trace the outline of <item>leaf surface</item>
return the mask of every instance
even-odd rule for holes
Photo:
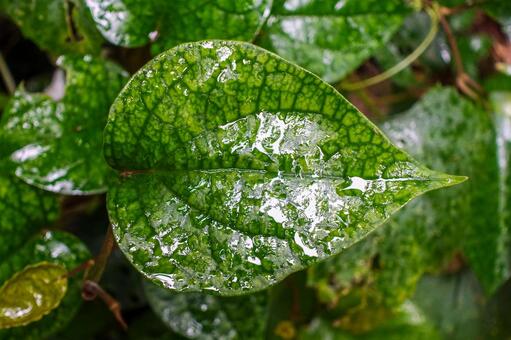
[[[428,170],[390,143],[377,128],[331,87],[312,74],[260,48],[241,42],[211,41],[181,45],[157,57],[134,76],[113,105],[105,132],[104,150],[108,163],[124,175],[108,194],[108,207],[116,238],[121,248],[136,267],[149,278],[168,288],[180,290],[211,290],[228,295],[262,289],[296,271],[339,252],[365,236],[411,199],[426,191],[458,183],[464,179]]]
[[[274,51],[281,56],[294,62],[320,76],[327,82],[334,82],[343,78],[370,57],[376,50],[385,45],[402,24],[404,18],[410,11],[405,1],[397,0],[380,1],[376,0],[363,1],[355,0],[338,1],[334,0],[320,0],[306,1],[280,0],[275,3],[272,11],[272,15],[263,29],[259,43],[264,47]]]
[[[0,329],[22,326],[41,319],[45,315],[49,313],[59,305],[67,290],[67,272],[65,268],[61,266],[43,262],[29,266],[17,273],[0,287]]]
[[[7,257],[2,257],[0,261],[0,287],[14,276],[28,267],[38,264],[45,263],[64,268],[67,273],[87,261],[91,256],[84,244],[74,236],[64,232],[45,232],[35,236]],[[67,281],[67,290],[58,307],[38,321],[34,321],[22,327],[16,327],[0,330],[0,339],[38,339],[47,338],[65,327],[79,309],[82,301],[81,294],[81,281],[79,277],[70,277]]]
[[[15,174],[26,182],[42,189],[58,193],[79,195],[105,192],[107,185],[107,176],[110,170],[105,162],[102,154],[98,152],[102,146],[102,131],[106,123],[109,107],[125,82],[126,75],[122,70],[113,64],[90,57],[67,56],[59,59],[59,65],[67,71],[67,81],[64,98],[56,101],[44,95],[27,93],[23,88],[17,90],[5,111],[0,124],[1,132],[4,136],[5,150],[11,152],[10,159],[15,165]]]
[[[267,293],[263,292],[240,297],[221,297],[198,293],[174,293],[150,283],[146,282],[144,286],[149,303],[154,311],[169,328],[181,335],[191,339],[260,339],[264,338],[268,308]]]

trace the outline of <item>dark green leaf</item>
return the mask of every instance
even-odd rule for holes
[[[58,216],[58,203],[56,197],[52,195],[30,186],[12,176],[8,175],[4,169],[0,169],[0,259],[4,259],[9,254],[22,244],[35,232],[51,224]]]
[[[64,267],[49,263],[43,262],[37,264],[31,265],[17,273],[3,284],[0,288],[0,329],[23,326],[40,319],[49,313],[58,306],[65,295],[67,290],[67,272]]]
[[[0,127],[4,138],[5,151],[13,152],[10,157],[16,166],[14,174],[30,184],[49,191],[66,194],[91,194],[106,191],[107,175],[110,171],[100,151],[102,146],[102,131],[106,123],[109,107],[125,81],[126,75],[121,69],[110,63],[101,61],[90,57],[67,56],[59,59],[59,65],[67,71],[67,82],[63,99],[55,101],[45,95],[28,93],[22,88],[17,90],[3,115]]]
[[[127,0],[85,0],[99,29],[105,38],[114,44],[125,46],[142,46],[151,40],[156,40],[152,50],[157,53],[183,42],[210,39],[228,39],[249,41],[253,39],[268,16],[271,5],[271,0],[239,0],[235,1],[181,0],[168,1],[162,0],[147,0],[143,1]]]
[[[325,81],[332,82],[342,79],[361,64],[388,41],[401,25],[405,16],[410,10],[403,0],[389,0],[385,1],[375,0],[347,0],[343,1],[331,0],[298,1],[290,0],[279,0],[275,5],[271,16],[263,30],[260,41],[261,45],[321,76]]]
[[[427,169],[395,147],[359,112],[331,87],[312,74],[260,48],[241,42],[210,41],[182,45],[157,57],[134,76],[113,105],[105,133],[105,155],[110,165],[124,174],[117,185],[108,193],[108,208],[118,243],[130,260],[144,275],[165,287],[184,291],[211,290],[228,295],[262,289],[296,271],[339,252],[365,236],[411,199],[426,191],[460,182],[463,178],[447,176]]]
[[[98,53],[101,42],[100,36],[95,27],[91,17],[84,7],[81,0],[7,0],[0,4],[0,10],[4,10],[16,23],[20,27],[22,32],[27,38],[31,39],[35,42],[43,49],[47,50],[56,55],[72,52],[87,53]]]
[[[65,267],[67,272],[82,264],[90,258],[90,254],[84,245],[78,239],[71,235],[63,232],[46,232],[35,237],[9,256],[1,258],[0,267],[0,285],[7,281],[14,275],[23,270],[28,266],[43,262],[51,263],[57,265]],[[70,321],[81,305],[81,280],[75,276],[68,279],[68,289],[58,308],[54,309],[51,313],[45,316],[40,320],[29,324],[23,327],[18,327],[2,330],[0,330],[0,339],[39,339],[46,338],[53,334],[62,328]]]
[[[191,339],[263,339],[266,325],[268,301],[266,292],[258,293],[240,297],[220,297],[199,293],[173,293],[165,289],[158,287],[151,283],[146,282],[145,287],[146,295],[152,308],[165,324],[177,333]]]

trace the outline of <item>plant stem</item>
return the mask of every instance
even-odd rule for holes
[[[10,95],[14,94],[16,86],[14,79],[3,56],[3,55],[0,51],[0,74],[1,74],[5,84],[8,92]]]
[[[101,250],[97,257],[96,257],[94,265],[86,275],[85,280],[92,281],[97,283],[100,281],[104,271],[108,262],[109,257],[111,253],[115,243],[114,239],[111,225],[109,225]]]
[[[431,20],[431,27],[428,33],[420,45],[409,55],[407,57],[391,68],[382,73],[370,78],[354,83],[341,83],[341,88],[347,90],[357,90],[374,85],[390,78],[398,73],[407,67],[417,59],[429,46],[433,41],[438,31],[438,15],[434,9],[430,8],[425,8]]]

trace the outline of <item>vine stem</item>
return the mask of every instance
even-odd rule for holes
[[[425,9],[431,21],[431,26],[429,32],[419,46],[409,55],[394,66],[382,73],[370,78],[365,79],[361,81],[353,83],[341,83],[341,88],[349,91],[358,90],[375,85],[392,77],[407,67],[416,60],[419,56],[423,54],[433,41],[438,31],[439,15],[435,9],[429,7]]]
[[[113,314],[115,318],[124,330],[127,330],[127,325],[122,316],[120,303],[101,287],[99,283],[106,267],[108,260],[115,245],[115,242],[111,225],[109,224],[102,247],[98,255],[94,260],[94,264],[89,271],[86,272],[82,288],[82,298],[87,301],[95,300],[98,297],[105,303]]]
[[[3,56],[3,55],[0,51],[0,74],[1,74],[5,84],[8,92],[10,95],[14,94],[16,86],[14,79]]]
[[[450,49],[452,53],[456,72],[456,85],[463,93],[476,100],[479,99],[479,93],[482,93],[483,91],[482,87],[475,81],[469,77],[464,68],[462,58],[456,40],[448,22],[444,14],[440,11],[439,17],[440,23],[446,36]]]

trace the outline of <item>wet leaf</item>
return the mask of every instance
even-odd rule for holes
[[[61,266],[44,262],[29,266],[17,273],[0,287],[0,329],[22,326],[38,320],[49,313],[59,305],[67,290],[67,272],[65,268]]]
[[[106,123],[109,108],[115,97],[125,82],[126,74],[115,65],[90,57],[67,56],[59,59],[59,65],[67,71],[67,81],[64,98],[56,101],[42,94],[29,94],[21,87],[15,93],[2,117],[0,124],[0,132],[4,135],[5,151],[12,152],[10,158],[15,164],[15,174],[27,183],[52,192],[77,195],[104,192],[107,186],[107,177],[109,170],[100,151],[102,144],[102,131]]]
[[[225,295],[242,293],[262,289],[296,271],[339,252],[365,236],[411,199],[426,191],[458,183],[464,179],[442,174],[429,170],[392,145],[367,119],[330,86],[306,71],[260,48],[241,42],[210,41],[182,45],[157,57],[134,76],[113,105],[105,132],[104,152],[110,165],[124,175],[108,193],[108,209],[118,243],[131,262],[147,277],[168,288],[184,291],[212,290]]]
[[[426,270],[436,270],[449,262],[456,251],[464,251],[488,292],[494,291],[507,277],[507,254],[505,245],[507,228],[502,222],[499,210],[499,177],[494,128],[489,114],[462,97],[453,88],[436,88],[427,93],[411,110],[388,121],[382,127],[394,142],[428,165],[452,173],[469,175],[469,180],[461,185],[441,192],[428,193],[408,205],[367,239],[349,249],[338,257],[320,264],[315,268],[310,283],[324,290],[345,293],[330,299],[347,299],[346,296],[357,296],[360,303],[382,304],[391,307],[399,304],[412,294],[418,281]]]
[[[85,0],[100,31],[107,40],[114,44],[131,47],[147,44],[151,40],[156,40],[152,50],[157,53],[165,50],[183,42],[210,39],[227,39],[248,41],[253,39],[268,16],[271,5],[271,0],[243,0],[233,1],[179,0],[175,1],[155,0],[138,1],[132,0]]]
[[[299,1],[287,0],[279,0],[274,5],[272,14],[262,32],[260,42],[263,47],[274,51],[281,56],[294,62],[320,76],[327,82],[334,82],[339,80],[355,69],[386,43],[399,28],[405,17],[410,11],[405,1],[397,0],[380,1],[376,0],[365,1],[353,0],[340,1],[328,0]]]
[[[67,272],[82,264],[90,258],[90,254],[82,242],[75,237],[64,232],[45,232],[34,237],[7,257],[2,257],[0,261],[0,286],[9,281],[12,277],[26,268],[36,264],[47,263],[63,267]],[[16,327],[0,330],[0,339],[40,339],[49,337],[67,325],[79,309],[82,301],[81,296],[81,281],[79,277],[68,277],[67,291],[59,306],[41,319],[22,327]]]
[[[97,31],[90,15],[85,9],[81,0],[6,0],[0,3],[0,11],[4,11],[20,28],[24,36],[32,40],[42,48],[56,55],[73,52],[86,53],[98,53],[101,43],[101,37]]]
[[[190,339],[263,339],[264,335],[268,310],[267,292],[263,292],[240,297],[221,297],[198,293],[174,293],[147,282],[144,285],[147,298],[152,308],[162,321],[175,332]]]

